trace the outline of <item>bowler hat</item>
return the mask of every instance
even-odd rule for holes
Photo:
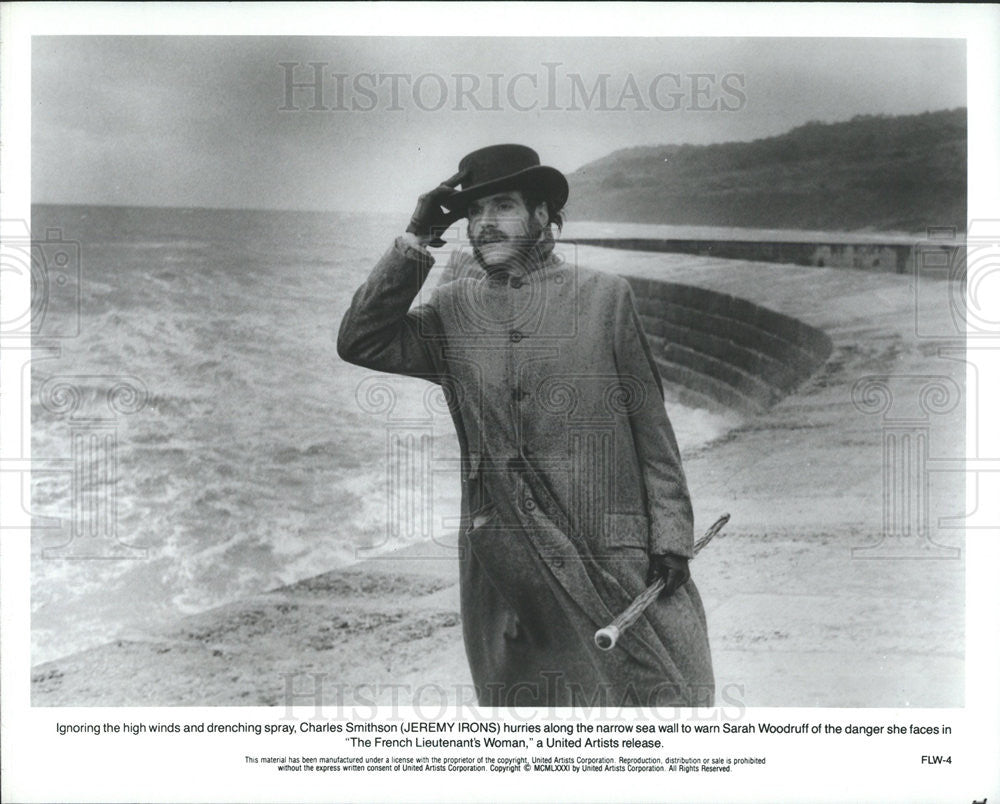
[[[555,168],[541,165],[538,154],[532,148],[515,144],[503,144],[490,146],[474,151],[463,158],[459,164],[459,173],[464,172],[460,190],[441,202],[443,206],[454,212],[464,213],[468,205],[474,200],[508,190],[518,190],[525,191],[548,203],[550,215],[558,212],[564,205],[568,197],[568,184],[564,175]]]

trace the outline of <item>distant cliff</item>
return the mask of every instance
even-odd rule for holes
[[[843,123],[808,123],[779,136],[747,142],[734,142],[704,146],[670,145],[624,149],[588,164],[568,177],[571,189],[568,210],[570,219],[748,227],[850,230],[860,229],[922,232],[929,226],[953,226],[964,231],[966,218],[967,114],[965,108],[906,116],[859,116]]]

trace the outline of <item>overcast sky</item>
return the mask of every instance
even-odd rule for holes
[[[133,37],[37,37],[32,50],[32,189],[34,202],[346,210],[409,210],[415,195],[455,171],[462,154],[487,144],[514,141],[534,146],[545,162],[568,172],[617,149],[639,145],[744,141],[779,134],[810,120],[839,121],[860,114],[905,114],[966,106],[965,42],[929,39],[722,39],[481,38]],[[312,83],[318,73],[323,98],[310,87],[288,89],[287,82]]]

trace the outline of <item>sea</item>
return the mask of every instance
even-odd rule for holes
[[[43,205],[32,209],[32,231],[48,243],[40,254],[63,254],[36,288],[41,313],[32,365],[31,445],[33,462],[31,596],[33,665],[133,634],[154,631],[181,617],[429,539],[445,540],[456,530],[459,507],[458,445],[441,393],[426,381],[380,374],[346,364],[335,354],[336,331],[353,294],[402,226],[394,216],[350,213]],[[736,415],[688,407],[668,394],[668,411],[685,455],[739,425]],[[447,259],[447,248],[424,287],[432,288]],[[617,224],[603,224],[600,232],[615,233]]]

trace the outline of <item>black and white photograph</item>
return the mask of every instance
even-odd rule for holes
[[[742,10],[757,26],[695,26],[697,5],[599,4],[594,20],[619,12],[632,28],[601,27],[577,4],[315,4],[316,23],[296,29],[274,4],[206,6],[204,29],[166,23],[198,7],[93,5],[110,23],[39,26],[19,38],[20,70],[4,103],[30,109],[7,183],[25,180],[24,204],[3,206],[5,377],[3,451],[6,552],[5,580],[20,574],[17,654],[4,620],[5,707],[57,723],[43,734],[63,751],[102,741],[113,720],[140,752],[150,723],[199,723],[234,747],[222,770],[277,797],[423,800],[463,769],[466,783],[544,781],[544,788],[495,787],[493,800],[545,797],[598,797],[765,801],[767,788],[752,785],[793,749],[798,764],[836,738],[873,771],[884,745],[913,754],[892,770],[906,800],[985,799],[997,781],[995,733],[960,759],[956,750],[996,716],[996,695],[981,683],[996,668],[996,616],[978,598],[999,526],[995,423],[983,401],[996,363],[995,270],[1000,263],[995,153],[983,157],[983,125],[995,133],[995,75],[977,72],[997,12],[927,6],[908,23],[904,6],[820,6],[786,31],[765,21],[801,5]],[[854,792],[834,765],[816,771],[829,786],[787,799],[837,801],[890,793]],[[352,783],[398,784],[350,794],[332,788],[366,762],[383,764]],[[115,795],[145,801],[198,794],[120,788]],[[302,746],[324,729],[328,756]],[[835,20],[873,18],[845,33]],[[41,800],[22,781],[14,800]],[[986,35],[964,34],[981,17]]]

